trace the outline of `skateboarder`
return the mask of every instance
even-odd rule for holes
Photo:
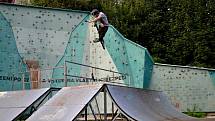
[[[87,21],[90,23],[94,22],[96,27],[97,27],[98,32],[99,34],[99,39],[95,42],[99,42],[100,41],[102,45],[103,49],[105,49],[104,45],[104,41],[103,37],[104,37],[108,29],[109,23],[107,17],[103,12],[99,12],[97,9],[93,9],[91,13],[95,18],[93,20]],[[98,28],[96,24],[97,21],[99,23],[99,27]]]

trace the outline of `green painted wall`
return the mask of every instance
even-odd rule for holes
[[[108,31],[105,37],[105,44],[108,50],[108,51],[112,58],[119,72],[126,73],[129,75],[130,79],[128,78],[125,80],[124,80],[126,84],[130,83],[129,85],[133,87],[142,88],[148,88],[149,86],[150,79],[154,62],[153,61],[146,48],[140,46],[123,37],[113,26],[110,26]]]
[[[10,22],[5,18],[1,12],[0,13],[0,91],[11,90],[19,90],[23,88],[22,85],[22,72],[24,72],[28,69],[26,69],[26,65],[23,62],[19,53],[17,49],[16,42],[13,32]],[[24,73],[27,79],[25,80],[28,81],[29,81],[29,77],[28,79],[29,74],[25,73]],[[24,88],[29,88],[29,84],[26,84]]]

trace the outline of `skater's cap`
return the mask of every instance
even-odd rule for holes
[[[95,15],[100,12],[96,9],[93,9],[91,12],[92,15]]]

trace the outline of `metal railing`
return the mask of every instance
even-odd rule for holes
[[[75,62],[69,61],[64,61],[64,65],[62,66],[45,68],[41,69],[31,70],[23,72],[19,72],[18,74],[21,74],[22,89],[25,90],[26,84],[28,84],[30,85],[30,89],[32,89],[33,84],[39,85],[38,86],[38,88],[41,88],[42,85],[43,87],[42,83],[48,83],[48,85],[50,88],[52,81],[62,80],[60,81],[64,82],[64,86],[66,87],[68,86],[68,82],[71,82],[71,79],[68,77],[76,78],[76,82],[80,83],[84,81],[80,81],[79,79],[83,79],[85,80],[84,84],[88,84],[101,83],[99,82],[106,83],[112,83],[121,84],[129,86],[130,84],[130,76],[126,73],[122,73],[110,70],[104,68],[100,68],[95,66],[88,65]],[[108,75],[102,78],[96,78],[93,73],[92,71],[91,76],[92,77],[86,77],[77,75],[73,75],[68,73],[68,63],[76,65],[83,67],[89,68],[93,70],[93,69],[102,71],[111,73],[113,75],[111,76]],[[38,74],[39,77],[37,78],[38,80],[31,81],[31,74],[34,72],[39,72],[39,73],[43,71],[54,71],[54,69],[62,69],[64,70],[62,78],[57,78],[41,79],[42,74]],[[124,83],[117,82],[114,80],[123,80],[127,79],[128,76],[128,84]],[[26,78],[26,74],[30,75],[28,76],[30,77]],[[13,91],[14,84],[13,82],[12,89]],[[115,76],[117,75],[122,75],[120,76]],[[14,73],[13,75],[15,75]]]
[[[64,66],[67,67],[66,63],[69,63],[77,65],[84,67],[85,67],[89,68],[93,70],[94,69],[98,70],[112,73],[112,76],[106,76],[102,78],[97,79],[96,77],[95,79],[93,72],[91,74],[91,78],[87,77],[72,75],[66,74],[65,77],[71,77],[80,78],[84,78],[90,80],[91,80],[91,82],[106,82],[120,84],[126,84],[124,83],[114,82],[114,79],[117,80],[117,77],[119,80],[120,76],[114,76],[117,74],[121,75],[121,80],[127,79],[125,78],[128,77],[129,79],[127,80],[129,80],[127,85],[129,86],[130,85],[130,77],[127,73],[123,73],[115,71],[109,70],[107,69],[94,66],[83,64],[71,61],[65,61]],[[86,83],[89,84],[89,82]],[[112,78],[113,80],[111,80]],[[94,83],[90,83],[92,84]]]

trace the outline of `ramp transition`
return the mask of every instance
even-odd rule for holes
[[[211,120],[212,121],[212,119],[197,119],[186,115],[182,113],[177,111],[171,104],[168,100],[166,96],[161,92],[160,91],[146,90],[134,88],[130,88],[121,86],[107,85],[107,89],[112,99],[119,109],[127,116],[132,120],[143,121],[201,121],[207,121]]]

